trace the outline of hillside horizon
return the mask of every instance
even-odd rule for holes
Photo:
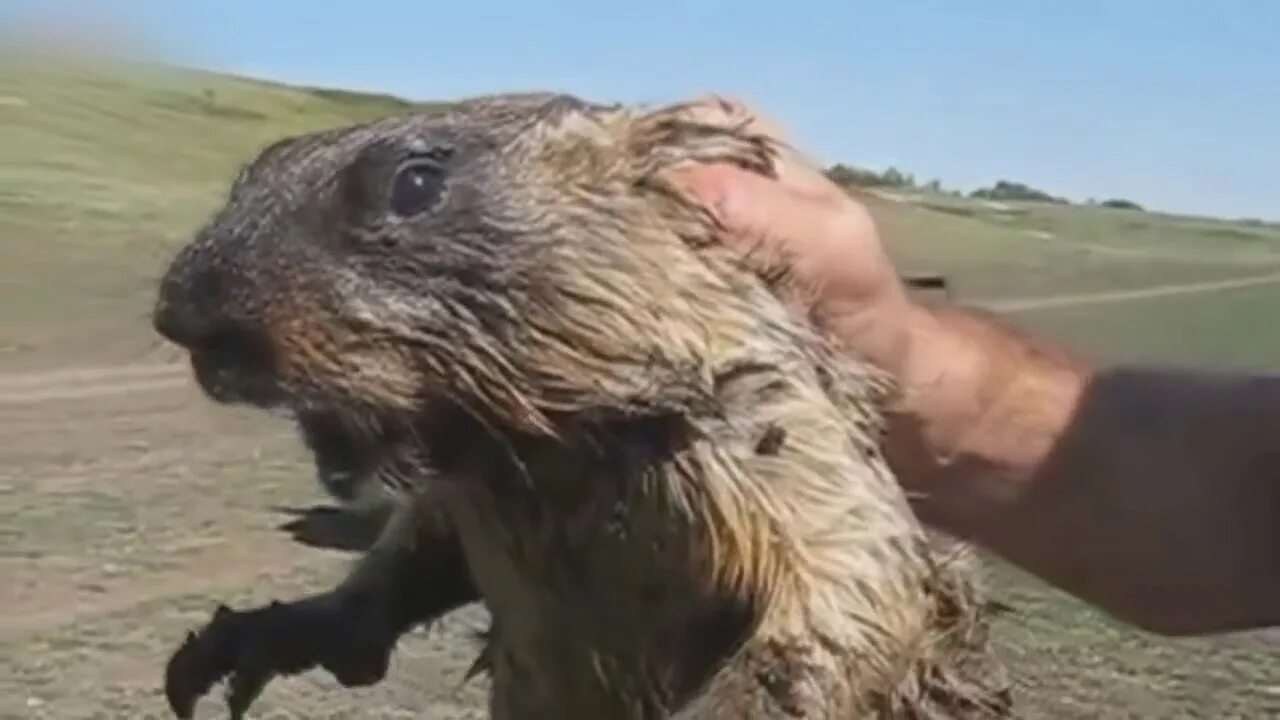
[[[241,82],[268,88],[306,92],[384,106],[388,111],[437,108],[467,98],[467,94],[451,97],[417,98],[384,90],[328,84],[296,83],[258,75],[208,68],[140,55],[134,56],[121,55],[99,55],[97,70],[137,68],[173,72]],[[1183,218],[1273,224],[1280,223],[1280,216],[1238,216],[1198,212],[1149,204],[1143,197],[1115,197],[1101,192],[1084,197],[1060,194],[1051,185],[1043,185],[1032,177],[1014,177],[1008,174],[990,178],[977,186],[954,185],[945,177],[915,177],[912,168],[866,163],[857,158],[819,157],[819,161],[828,169],[844,166],[879,175],[898,173],[917,180],[916,189],[927,191],[929,183],[936,183],[946,192],[971,196],[1004,184],[1022,185],[1072,205],[1100,204],[1105,201],[1122,200],[1135,203],[1145,212]],[[0,52],[9,51],[32,58],[66,62],[66,44],[45,48],[26,43],[18,43],[11,37],[0,37]],[[562,92],[556,87],[511,87],[503,91],[518,92],[537,91]],[[797,142],[805,148],[805,137],[796,137]],[[762,112],[772,114],[773,108],[759,107]],[[586,98],[603,101],[613,101],[609,98]],[[738,99],[751,102],[750,97]]]
[[[261,412],[209,403],[193,382],[188,358],[157,336],[150,320],[159,278],[170,260],[216,214],[241,166],[281,137],[370,120],[422,104],[394,95],[293,84],[166,64],[149,68],[6,62],[0,55],[0,135],[5,141],[0,173],[0,281],[0,409],[8,433],[0,445],[8,582],[0,592],[8,610],[0,637],[0,707],[25,708],[25,716],[66,720],[166,716],[159,684],[164,658],[213,603],[246,604],[251,597],[290,598],[331,587],[350,560],[301,545],[283,530],[318,500],[313,465],[296,433]],[[1280,294],[1280,227],[1086,205],[998,200],[934,192],[925,187],[852,187],[872,215],[896,267],[905,273],[946,276],[951,300],[994,314],[1099,361],[1266,371],[1280,355],[1280,334],[1269,331]],[[1169,639],[1142,633],[992,558],[987,560],[993,598],[1014,610],[999,616],[992,634],[1015,676],[1021,717],[1074,720],[1114,716],[1118,708],[1135,717],[1276,717],[1276,635]],[[385,682],[357,693],[340,691],[314,672],[273,682],[256,705],[262,717],[377,716],[485,717],[484,684],[461,682],[473,663],[476,631],[487,625],[483,608],[470,605],[445,618],[430,632],[408,637]]]

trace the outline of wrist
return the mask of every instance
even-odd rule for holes
[[[1091,372],[1089,366],[1049,345],[1038,343],[996,320],[979,313],[946,307],[932,308],[916,305],[906,325],[911,333],[894,373],[899,385],[899,409],[922,419],[928,445],[940,461],[965,455],[985,458],[1008,467],[1032,467],[1042,460],[1067,424]]]
[[[902,321],[906,337],[901,343],[892,365],[886,368],[892,373],[898,385],[898,409],[922,420],[924,439],[932,454],[941,459],[958,451],[963,437],[975,429],[994,403],[1000,387],[1004,387],[1013,371],[994,347],[972,328],[964,327],[966,318],[946,308],[936,309],[913,302]]]
[[[982,351],[968,337],[955,331],[933,308],[914,301],[902,291],[875,303],[861,303],[849,309],[832,311],[827,322],[849,353],[887,372],[898,385],[903,399],[948,394],[948,389],[973,387],[982,373]]]
[[[830,302],[820,309],[819,323],[829,329],[849,354],[874,365],[898,379],[910,362],[913,345],[918,342],[917,337],[925,327],[927,311],[917,306],[902,292],[891,292],[876,301]]]

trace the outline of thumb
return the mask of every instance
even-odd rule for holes
[[[741,245],[746,249],[762,248],[772,253],[804,253],[803,245],[824,237],[832,231],[832,218],[839,214],[839,208],[827,197],[787,186],[756,173],[728,164],[702,164],[682,167],[671,171],[672,182],[709,210],[726,231],[725,242],[731,245]]]

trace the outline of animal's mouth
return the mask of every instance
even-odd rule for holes
[[[217,402],[233,404],[247,404],[265,408],[276,408],[284,405],[289,398],[275,374],[275,355],[270,345],[257,334],[233,328],[210,333],[187,347],[194,376],[204,393]]]
[[[333,394],[294,388],[278,379],[263,353],[247,354],[243,344],[216,352],[192,351],[189,356],[197,381],[206,395],[217,402],[257,407],[295,423],[312,455],[320,484],[336,499],[348,506],[362,508],[381,505],[399,495],[419,488],[433,476],[430,445],[446,414],[447,403],[424,402],[415,413],[388,413],[363,404],[347,393]]]
[[[429,440],[420,430],[431,426],[431,412],[426,410],[410,421],[395,421],[371,415],[359,414],[344,409],[311,407],[294,414],[305,443],[312,453],[319,480],[329,493],[348,505],[365,506],[378,503],[418,489],[433,476]]]

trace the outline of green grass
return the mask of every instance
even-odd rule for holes
[[[902,196],[906,202],[891,202],[873,195],[865,195],[893,256],[905,268],[931,269],[948,273],[961,297],[974,300],[1092,292],[1235,277],[1280,269],[1280,231],[1269,228],[1249,228],[1219,221],[1096,208],[1040,203],[1002,204],[1009,210],[996,210],[981,201],[945,196]],[[1251,233],[1252,240],[1221,237],[1228,229]]]
[[[414,106],[392,97],[290,87],[193,71],[162,68],[97,68],[39,63],[17,55],[0,55],[0,96],[18,100],[0,105],[0,132],[6,157],[0,168],[0,266],[7,269],[0,277],[0,349],[61,331],[64,335],[145,316],[152,281],[171,251],[192,234],[217,205],[234,175],[260,148],[280,137],[408,111]]]
[[[1272,370],[1280,363],[1280,332],[1276,328],[1276,309],[1280,307],[1280,283],[1269,285],[1122,302],[1105,305],[1033,310],[1013,315],[1017,321],[1105,360],[1235,369]]]
[[[1017,571],[998,565],[994,577],[1001,599],[1016,608],[997,623],[996,638],[1003,655],[1015,670],[1019,706],[1026,717],[1091,720],[1095,718],[1235,718],[1276,717],[1280,710],[1280,665],[1275,648],[1246,637],[1172,640],[1144,635]]]
[[[232,176],[258,149],[279,137],[410,110],[408,102],[386,96],[294,87],[190,71],[95,69],[33,64],[0,55],[0,97],[20,99],[0,104],[0,295],[0,363],[21,365],[24,357],[43,357],[42,364],[89,365],[106,363],[108,344],[142,347],[153,340],[145,322],[154,278],[172,251],[193,233],[220,201]],[[1280,227],[1100,208],[1031,203],[992,203],[913,192],[896,201],[866,196],[893,254],[905,269],[947,272],[963,300],[1033,297],[1146,287],[1251,275],[1280,269]],[[1000,624],[1000,639],[1018,671],[1030,717],[1263,717],[1275,711],[1280,660],[1253,645],[1214,640],[1181,643],[1155,639],[1114,623],[1065,596],[1003,568],[998,571],[997,593],[1017,610]],[[1270,316],[1280,304],[1280,284],[1243,289],[1015,313],[1015,321],[1106,359],[1264,368],[1280,359],[1280,332]],[[97,510],[110,515],[118,510],[106,503]]]

